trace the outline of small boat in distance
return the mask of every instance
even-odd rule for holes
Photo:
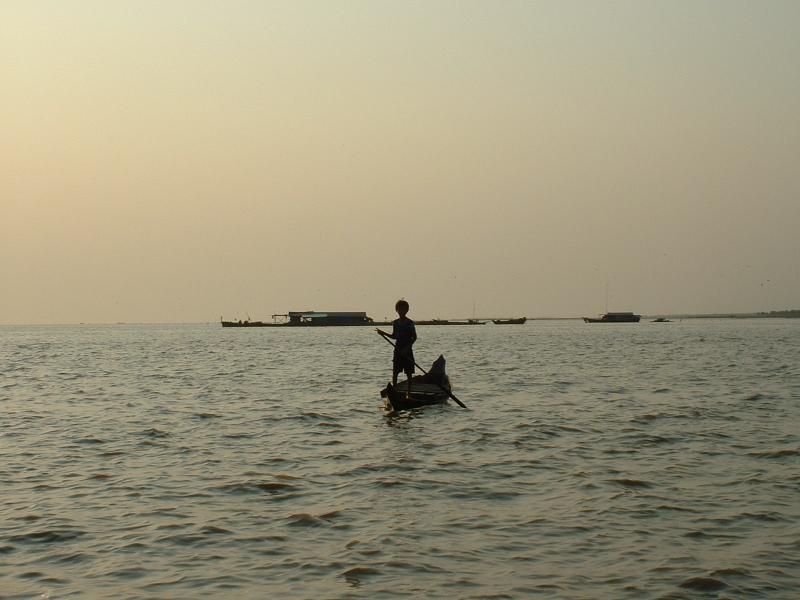
[[[221,320],[222,327],[263,327],[270,325],[261,321],[253,321],[249,319],[245,320],[238,319],[240,320],[229,321]]]
[[[395,387],[390,383],[379,393],[385,400],[384,405],[386,409],[395,411],[412,409],[435,404],[440,404],[446,402],[450,396],[452,389],[450,381],[445,371],[446,360],[440,355],[426,375],[417,375],[412,378],[410,395],[406,398],[407,384],[405,380],[398,381]]]
[[[521,318],[497,319],[493,319],[492,322],[497,325],[520,324],[524,324],[528,318],[524,317],[519,317]]]
[[[660,317],[653,320],[652,321],[652,322],[657,323],[666,323],[673,322],[669,319]]]
[[[608,312],[598,318],[594,318],[584,317],[583,319],[585,323],[638,323],[642,317],[632,312]]]
[[[437,326],[446,325],[480,325],[485,322],[475,319],[440,319],[427,320],[416,320],[414,325],[439,325]]]

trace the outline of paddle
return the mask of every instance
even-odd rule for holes
[[[465,404],[458,399],[452,392],[437,382],[432,382],[445,392],[460,406],[463,408],[467,408]],[[391,341],[389,335],[385,332],[379,329],[376,329],[376,332],[380,334],[384,339],[394,347],[396,347],[395,343]],[[426,371],[418,364],[414,361],[415,367],[419,369],[424,375],[428,375],[428,372]]]

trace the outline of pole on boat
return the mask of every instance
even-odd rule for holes
[[[434,382],[437,386],[449,395],[457,404],[463,408],[467,408],[465,404],[458,399],[453,393],[442,385],[437,382]],[[377,328],[376,331],[384,339],[394,347],[397,345],[389,339],[388,334]],[[424,375],[428,375],[427,371],[414,361],[415,367],[419,369]]]

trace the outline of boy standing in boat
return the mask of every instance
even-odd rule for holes
[[[411,387],[411,379],[415,370],[415,363],[413,353],[413,345],[417,338],[414,322],[406,316],[410,308],[408,302],[402,299],[394,305],[399,317],[392,322],[392,333],[389,334],[379,329],[376,330],[383,335],[396,340],[393,358],[393,365],[392,386],[396,386],[399,373],[404,372],[408,379],[406,397],[410,397]]]

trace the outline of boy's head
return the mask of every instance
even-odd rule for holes
[[[406,300],[402,299],[396,302],[395,309],[398,314],[403,317],[408,313],[409,309],[409,304]]]

